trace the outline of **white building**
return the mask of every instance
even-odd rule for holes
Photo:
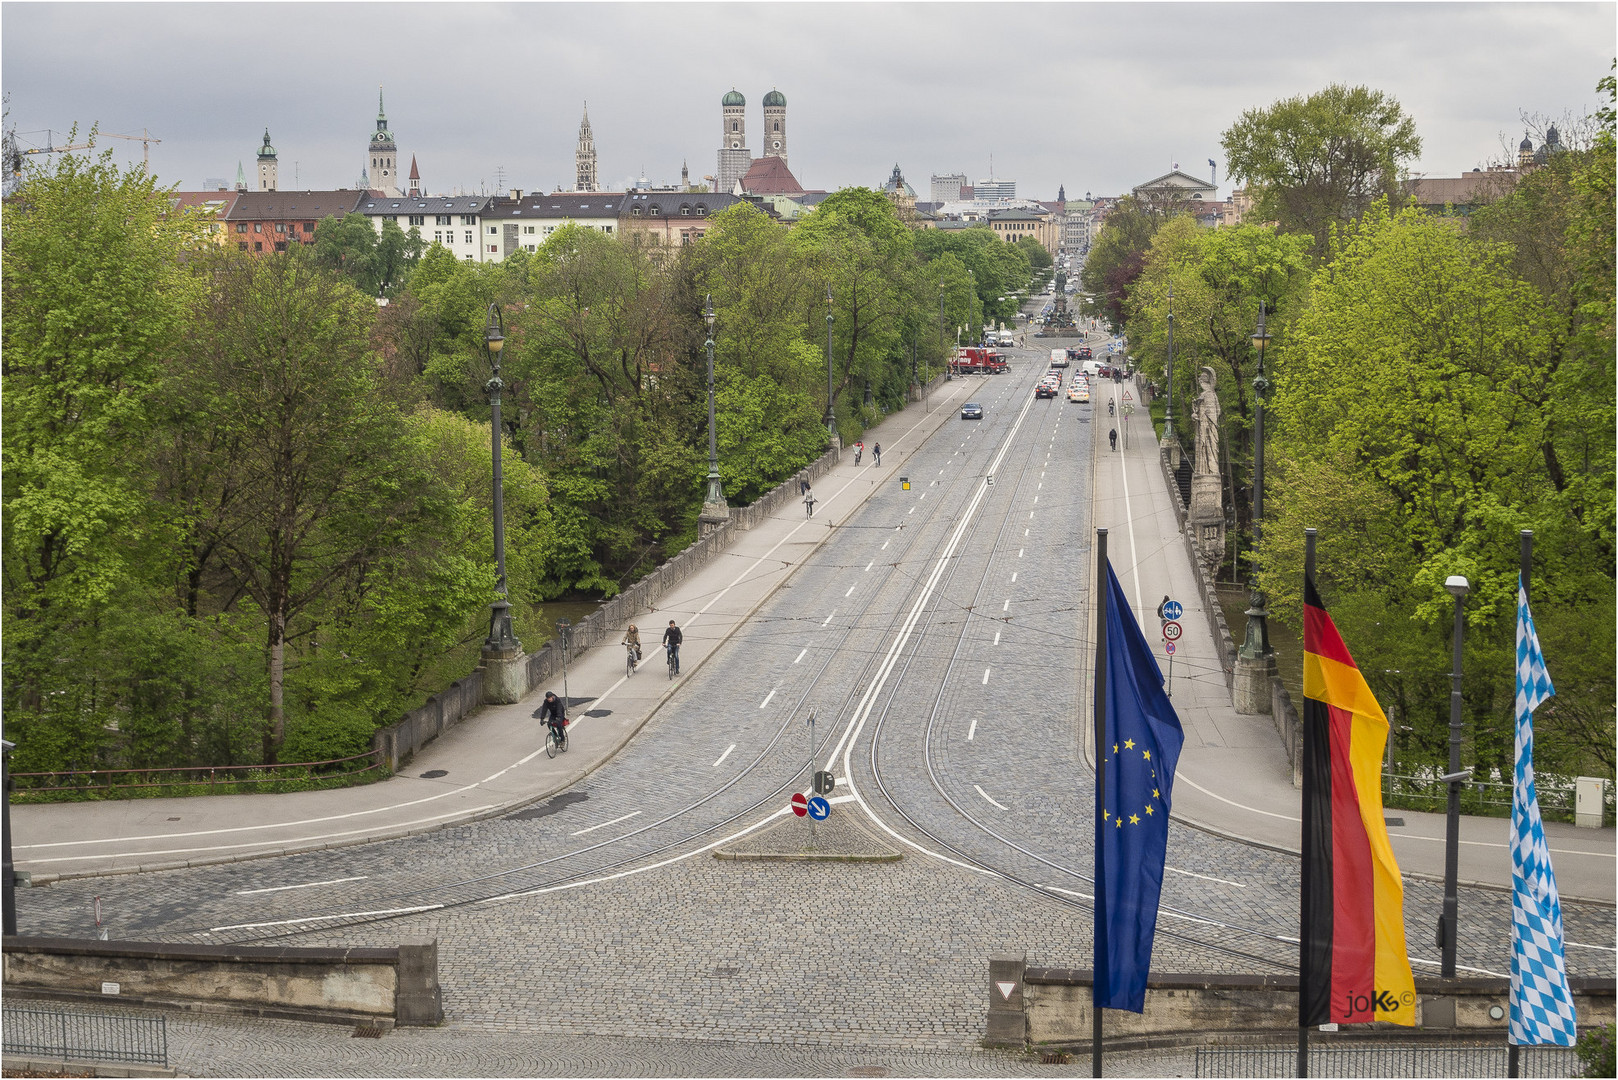
[[[480,234],[480,261],[498,262],[517,250],[534,252],[562,225],[571,223],[612,235],[618,234],[620,209],[626,197],[624,192],[561,192],[524,195],[515,189],[509,197],[493,197],[484,213]]]
[[[494,199],[487,196],[421,197],[381,197],[374,194],[361,200],[358,211],[368,217],[378,235],[382,232],[383,222],[391,220],[407,233],[415,229],[426,244],[440,244],[463,260],[473,262],[498,261],[498,257],[489,257],[485,252],[490,245],[480,242],[485,228],[483,218]]]

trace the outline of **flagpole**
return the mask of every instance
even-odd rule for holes
[[[1308,764],[1312,759],[1314,737],[1311,724],[1305,722],[1303,726],[1302,760],[1306,763],[1303,771],[1301,857],[1299,963],[1299,1025],[1296,1075],[1301,1078],[1308,1077],[1308,1041],[1309,1029],[1304,1010],[1306,990],[1310,983],[1311,971],[1310,959],[1313,948],[1312,921],[1309,917],[1312,897],[1310,868],[1314,858],[1313,832],[1314,816]],[[1315,549],[1317,530],[1308,527],[1305,531],[1305,582],[1313,582],[1315,573]]]
[[[1094,713],[1096,790],[1095,859],[1097,870],[1101,869],[1103,811],[1105,806],[1105,714],[1107,663],[1107,623],[1110,592],[1108,581],[1107,528],[1097,528],[1096,594],[1099,599],[1096,609],[1096,640]],[[1092,1077],[1103,1076],[1102,1032],[1103,1026],[1099,984],[1104,968],[1101,946],[1106,924],[1101,915],[1104,891],[1100,873],[1095,879],[1096,913],[1094,932],[1095,952],[1092,976]]]
[[[1519,535],[1520,543],[1520,580],[1525,603],[1530,597],[1531,562],[1533,534],[1531,530],[1521,530]],[[1508,1050],[1507,1073],[1508,1078],[1516,1078],[1520,1076],[1520,1049],[1518,1044],[1512,1040],[1508,1030]]]

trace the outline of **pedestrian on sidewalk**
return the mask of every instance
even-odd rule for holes
[[[800,474],[800,495],[808,495],[811,489],[810,482],[805,474]]]
[[[1111,448],[1115,453],[1117,447],[1117,432],[1115,428],[1109,430],[1109,440]]]
[[[1157,609],[1156,614],[1160,621],[1166,621],[1165,608],[1170,599],[1169,595],[1165,594]]]
[[[874,465],[880,466],[880,458],[882,450],[880,443],[878,442],[873,445],[873,459]]]

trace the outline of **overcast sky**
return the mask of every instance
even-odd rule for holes
[[[572,186],[580,111],[587,101],[604,185],[617,189],[643,172],[655,184],[676,182],[684,159],[694,179],[715,172],[722,95],[733,87],[746,95],[748,147],[761,153],[763,94],[776,87],[786,95],[789,165],[804,187],[881,186],[896,162],[924,200],[932,172],[1011,178],[1028,197],[1119,193],[1178,164],[1200,177],[1216,159],[1221,196],[1228,192],[1219,136],[1243,111],[1338,82],[1368,85],[1395,96],[1414,119],[1425,148],[1414,172],[1448,176],[1493,161],[1523,136],[1522,112],[1557,119],[1597,108],[1596,82],[1610,71],[1618,29],[1614,3],[1467,3],[600,4],[9,3],[0,4],[0,76],[21,146],[63,145],[70,126],[160,136],[150,160],[161,180],[191,190],[244,164],[250,179],[265,127],[279,152],[281,187],[354,187],[361,173],[381,83],[403,173],[414,154],[430,193]],[[107,139],[124,160],[140,161],[140,144]]]

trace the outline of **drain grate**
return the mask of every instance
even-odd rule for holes
[[[420,774],[420,778],[439,778],[447,775],[447,770],[441,769],[433,769]]]
[[[715,967],[712,972],[712,977],[730,977],[739,974],[739,967],[729,966]]]
[[[381,1027],[377,1026],[360,1025],[355,1028],[351,1037],[356,1038],[380,1039],[384,1033],[385,1029]]]
[[[1401,817],[1385,817],[1385,827],[1405,827],[1405,820]]]
[[[1065,1052],[1048,1052],[1042,1054],[1040,1058],[1040,1064],[1062,1065],[1069,1064],[1071,1057],[1070,1053]]]

